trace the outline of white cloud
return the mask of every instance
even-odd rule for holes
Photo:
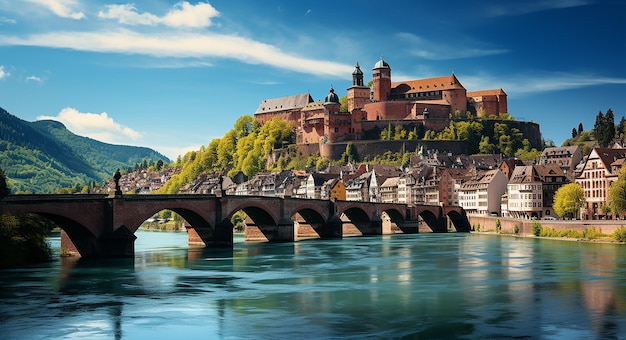
[[[138,13],[136,8],[133,4],[111,5],[107,5],[106,10],[98,12],[98,17],[105,19],[116,19],[120,23],[130,25],[153,25],[162,24],[172,27],[187,27],[200,28],[212,26],[212,18],[219,16],[219,12],[212,6],[208,3],[200,3],[193,5],[188,2],[184,1],[176,4],[168,13],[161,17],[150,13]]]
[[[219,15],[219,12],[208,3],[199,3],[195,5],[192,5],[185,1],[177,4],[174,9],[170,10],[163,18],[162,20],[166,25],[176,27],[207,27],[211,25],[211,18]]]
[[[180,33],[146,34],[123,29],[118,31],[102,32],[55,32],[31,35],[24,38],[4,36],[0,35],[0,45],[16,45],[71,49],[83,51],[111,53],[139,54],[160,57],[189,58],[202,58],[213,57],[234,59],[251,64],[264,64],[279,68],[310,74],[335,76],[339,74],[351,74],[353,66],[326,61],[311,59],[286,53],[274,46],[242,37],[208,33],[203,34],[184,32]]]
[[[148,13],[144,13],[140,14],[136,12],[136,9],[133,4],[124,4],[120,5],[107,5],[105,11],[101,11],[97,14],[99,18],[108,19],[117,19],[118,22],[122,24],[135,25],[153,25],[157,23],[159,19],[158,17],[152,14]]]
[[[46,8],[58,16],[64,18],[69,18],[73,19],[78,20],[85,18],[84,12],[79,11],[75,11],[71,9],[77,5],[77,0],[25,0],[28,2],[40,5]]]
[[[43,82],[42,78],[33,75],[26,77],[27,82],[28,81],[32,81],[37,83],[42,84]]]
[[[506,49],[501,49],[487,48],[483,49],[474,47],[468,47],[458,44],[453,44],[445,45],[435,41],[429,41],[411,33],[397,33],[396,36],[399,40],[403,41],[409,48],[409,53],[422,58],[430,60],[444,60],[468,58],[479,57],[500,54],[509,53],[510,51]]]
[[[4,17],[0,17],[0,25],[3,24],[15,24],[17,23],[15,19],[12,19]]]
[[[10,76],[10,73],[5,71],[3,65],[0,65],[0,80],[1,80]]]
[[[486,9],[487,15],[492,17],[505,16],[515,16],[550,10],[582,6],[589,4],[591,2],[587,0],[540,0],[542,1],[504,2],[499,2],[497,6],[490,7]]]
[[[136,140],[142,137],[140,133],[130,128],[117,123],[105,112],[99,114],[95,113],[83,113],[73,108],[68,107],[61,110],[57,116],[40,116],[36,118],[39,120],[46,120],[46,119],[58,121],[62,123],[71,131],[76,134],[89,137],[104,142],[122,144],[128,144],[129,140]]]

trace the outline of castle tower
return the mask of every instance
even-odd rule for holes
[[[388,100],[391,90],[391,70],[389,64],[384,61],[381,56],[381,59],[374,65],[373,70],[373,101],[384,101]]]
[[[363,108],[365,104],[370,101],[370,90],[368,86],[364,86],[363,77],[363,73],[360,68],[358,61],[352,74],[352,86],[347,89],[348,108],[348,112],[352,112],[355,108]]]

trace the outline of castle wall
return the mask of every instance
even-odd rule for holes
[[[374,121],[378,120],[393,119],[405,119],[408,115],[409,117],[412,103],[408,101],[385,101],[383,102],[376,102],[365,104],[364,110],[367,111],[367,120]]]
[[[312,153],[305,153],[312,151],[311,145],[298,145],[299,152],[306,156],[314,154],[319,150],[321,156],[332,159],[339,159],[345,150],[348,143],[352,143],[356,150],[357,154],[360,160],[367,155],[372,155],[381,154],[387,151],[398,152],[404,150],[408,152],[413,152],[423,145],[426,149],[433,150],[438,150],[442,153],[464,154],[466,146],[464,142],[456,141],[413,140],[409,141],[393,141],[357,141],[333,143],[319,144],[319,149],[315,149]]]
[[[295,127],[300,126],[300,120],[301,110],[285,110],[283,111],[266,112],[259,114],[255,113],[254,116],[255,120],[264,125],[268,121],[269,121],[275,117],[278,117],[283,120],[291,123]]]

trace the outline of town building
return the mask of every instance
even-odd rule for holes
[[[543,150],[539,160],[539,165],[557,164],[569,177],[573,178],[574,171],[583,158],[582,152],[579,146],[565,146],[561,147],[548,147]]]
[[[459,190],[459,204],[469,214],[495,215],[499,216],[501,212],[501,196],[506,192],[508,180],[505,174],[498,169],[493,170],[487,170],[479,171],[476,176],[462,184]]]
[[[542,217],[543,205],[543,198],[542,179],[534,166],[516,166],[508,183],[507,188],[508,205],[507,210],[508,216],[513,218],[534,219],[538,219]]]
[[[584,162],[580,174],[576,177],[575,182],[583,188],[586,201],[586,205],[581,212],[581,218],[586,219],[592,219],[607,218],[607,213],[601,207],[609,205],[608,191],[613,181],[615,181],[624,158],[626,158],[626,149],[597,148],[593,148],[589,155]]]

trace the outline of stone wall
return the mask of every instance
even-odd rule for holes
[[[398,152],[404,149],[407,152],[413,152],[421,146],[429,150],[439,150],[440,153],[450,153],[456,155],[465,153],[466,143],[461,141],[446,141],[424,140],[398,141],[351,141],[356,150],[360,161],[367,155],[377,155],[382,154],[387,151]],[[348,142],[343,142],[339,143],[319,144],[320,155],[327,158],[336,159],[340,158],[342,153],[345,152]],[[317,152],[317,150],[312,150],[311,144],[307,145],[298,145],[298,151],[304,155],[308,155],[312,152]]]
[[[626,227],[626,221],[614,220],[527,220],[479,215],[467,215],[473,229],[476,231],[477,226],[480,225],[480,232],[496,232],[496,221],[500,220],[502,231],[506,233],[514,233],[515,226],[518,226],[520,235],[533,235],[532,227],[534,222],[538,223],[543,227],[552,228],[556,230],[577,230],[581,231],[588,228],[594,228],[605,234],[610,234],[620,227]]]

